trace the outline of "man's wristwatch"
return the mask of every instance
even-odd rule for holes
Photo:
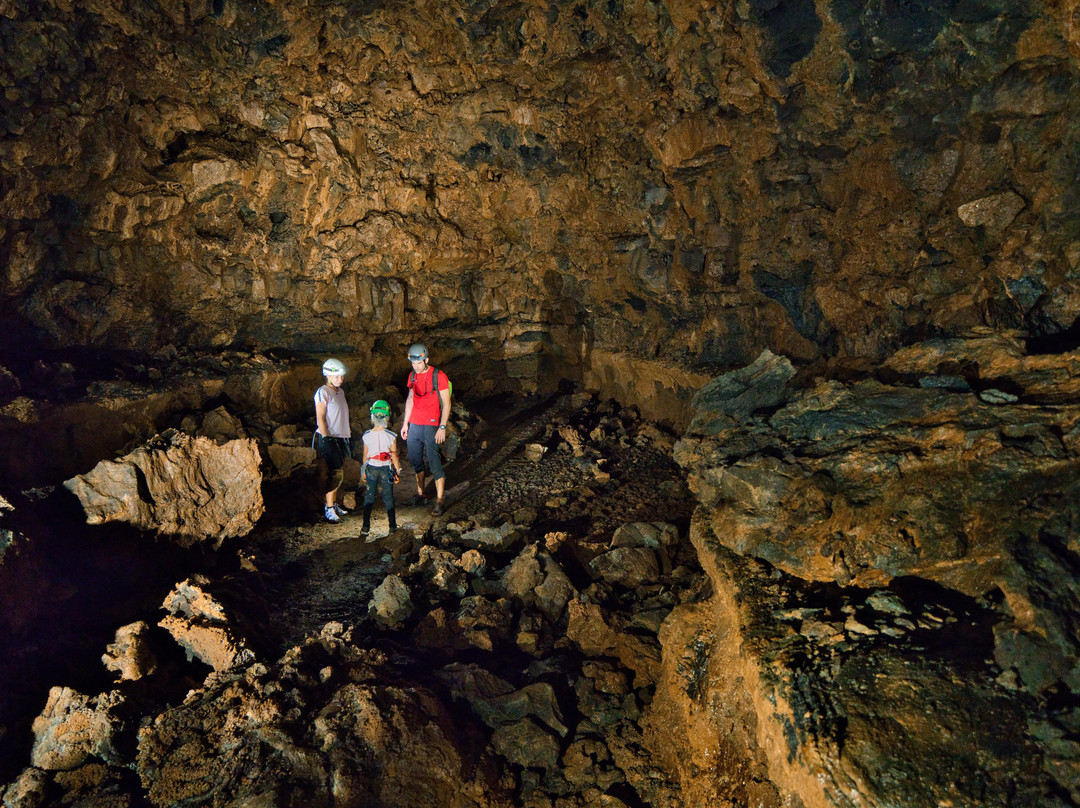
[[[445,425],[441,425],[437,428],[440,430],[445,430],[446,428],[446,426]]]

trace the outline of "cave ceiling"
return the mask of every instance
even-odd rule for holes
[[[0,233],[6,362],[39,348],[247,350],[394,352],[421,334],[450,352],[506,359],[539,353],[556,376],[578,377],[594,351],[707,370],[744,365],[766,347],[799,363],[848,357],[876,360],[918,340],[1004,330],[1053,345],[1069,339],[1080,301],[1078,38],[1070,4],[984,0],[737,2],[237,2],[230,0],[8,2],[0,2]]]

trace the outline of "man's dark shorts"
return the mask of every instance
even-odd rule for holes
[[[439,428],[435,425],[410,424],[406,441],[408,459],[414,471],[418,473],[427,469],[435,480],[441,479],[445,477],[441,461],[439,445],[434,441]]]

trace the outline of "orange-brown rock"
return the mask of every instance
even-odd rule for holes
[[[65,486],[79,498],[87,515],[88,525],[118,520],[168,536],[184,547],[204,541],[219,544],[227,538],[244,535],[250,531],[264,511],[261,489],[260,459],[255,441],[248,439],[232,440],[220,446],[208,438],[190,436],[172,429],[118,461],[102,461],[91,471],[65,482]]]
[[[67,346],[340,349],[371,356],[364,371],[383,381],[400,372],[400,350],[420,333],[428,336],[464,391],[544,390],[570,378],[633,402],[681,426],[683,400],[703,370],[747,364],[765,347],[799,361],[840,354],[879,359],[921,334],[959,336],[979,327],[1061,335],[1079,314],[1072,160],[1076,144],[1076,13],[1072,5],[924,4],[916,12],[894,5],[619,2],[538,10],[524,3],[376,6],[340,2],[135,4],[121,13],[107,0],[5,6],[1,167],[12,179],[0,192],[6,260],[0,292],[18,318],[17,335]]]

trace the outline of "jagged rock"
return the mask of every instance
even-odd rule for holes
[[[299,447],[274,443],[269,446],[267,451],[274,468],[275,473],[277,477],[290,477],[296,470],[313,466],[318,462],[318,455],[309,447]]]
[[[718,419],[740,419],[751,415],[756,411],[774,408],[786,400],[788,383],[795,374],[795,369],[787,358],[775,355],[766,348],[750,365],[718,377],[705,385],[695,394],[691,403],[695,413],[688,431],[693,432],[713,430]]]
[[[569,599],[576,595],[576,589],[558,562],[536,544],[530,544],[502,571],[502,583],[509,595],[525,605],[535,605],[551,621],[557,620],[564,610]]]
[[[516,526],[509,523],[505,523],[497,528],[479,527],[461,534],[460,541],[464,546],[479,550],[486,550],[496,552],[506,552],[512,549],[515,543],[521,539]]]
[[[602,608],[596,604],[584,603],[579,599],[570,601],[568,608],[569,619],[566,634],[587,656],[597,657],[608,656],[615,657],[627,668],[635,672],[635,688],[653,684],[659,668],[660,654],[659,646],[647,638],[638,636],[622,631],[609,623]]]
[[[677,527],[668,523],[626,523],[615,530],[611,543],[612,548],[632,547],[665,548],[677,543],[679,537]]]
[[[543,580],[534,591],[534,603],[549,621],[555,622],[561,617],[569,601],[579,593],[560,564],[546,552],[541,552],[539,556],[543,574]]]
[[[288,477],[298,469],[313,466],[318,462],[318,457],[312,445],[312,433],[308,431],[299,431],[296,425],[278,426],[273,432],[272,441],[266,449],[274,468],[277,477]]]
[[[402,678],[379,653],[352,646],[347,632],[328,631],[289,651],[275,667],[253,666],[242,674],[228,675],[218,684],[163,712],[140,730],[137,767],[149,803],[156,806],[217,802],[235,805],[383,805],[389,808],[439,808],[451,797],[461,808],[510,808],[504,787],[493,775],[492,760],[472,752],[469,739],[478,731],[461,716],[454,718],[428,688]]]
[[[149,646],[147,635],[149,628],[144,621],[139,621],[117,629],[114,642],[110,644],[102,658],[106,668],[118,674],[118,680],[137,680],[154,672],[157,667],[157,660]]]
[[[499,725],[492,734],[492,746],[501,755],[514,764],[525,767],[549,769],[554,767],[558,761],[560,748],[557,740],[549,733],[529,719],[523,719],[513,723]]]
[[[126,701],[118,690],[92,697],[87,696],[67,687],[52,687],[45,709],[33,722],[34,743],[31,755],[31,764],[38,769],[55,771],[74,769],[94,756],[108,763],[119,764],[123,759],[116,749],[116,735],[123,725],[117,711]]]
[[[7,808],[38,808],[46,804],[46,796],[49,783],[49,775],[40,768],[28,767],[22,771],[14,781],[0,793],[0,804]]]
[[[449,648],[459,649],[474,648],[492,651],[498,642],[505,641],[510,637],[514,616],[510,603],[506,598],[495,599],[477,595],[462,598],[456,612],[451,614],[444,608],[439,608],[429,613],[422,619],[418,628],[417,641],[422,647]]]
[[[1011,223],[1025,206],[1024,200],[1018,195],[1010,191],[977,199],[960,205],[957,210],[957,214],[963,223],[971,227],[982,226],[993,232],[1000,232]]]
[[[618,547],[595,557],[589,564],[591,570],[604,580],[631,588],[656,581],[659,577],[661,568],[656,551],[647,547]]]
[[[163,607],[170,613],[157,624],[168,631],[184,649],[189,660],[196,658],[213,668],[217,672],[225,671],[237,665],[247,664],[254,659],[254,655],[236,635],[223,606],[202,588],[200,579],[189,579],[177,585],[164,600]]]
[[[590,787],[606,793],[614,786],[625,781],[625,775],[615,766],[607,746],[599,739],[592,737],[577,737],[571,744],[561,758],[562,772],[568,781],[578,788]],[[607,799],[600,797],[595,801],[599,805],[608,805]]]
[[[378,623],[386,627],[395,628],[403,624],[412,614],[413,607],[408,586],[399,576],[392,574],[387,576],[375,590],[371,600],[368,605],[368,612]]]
[[[219,445],[223,445],[233,440],[246,437],[245,431],[239,419],[230,413],[225,407],[221,406],[204,415],[197,433],[199,436],[208,438]]]
[[[460,563],[463,569],[471,576],[482,576],[487,568],[487,559],[477,550],[471,549],[463,552],[460,559]]]
[[[0,415],[25,424],[31,424],[36,422],[40,419],[39,404],[32,398],[25,396],[18,396],[0,408]]]
[[[919,576],[973,597],[1002,595],[1012,618],[997,624],[995,658],[1004,667],[1015,667],[1033,693],[1060,683],[1080,688],[1080,643],[1068,627],[1080,606],[1080,589],[1057,548],[1072,546],[1080,524],[1080,449],[1069,437],[1080,412],[1075,393],[1075,356],[1020,358],[1006,340],[975,340],[966,353],[978,357],[978,376],[1037,392],[1040,399],[1060,402],[1056,407],[1035,409],[1019,404],[986,405],[969,393],[940,388],[909,387],[865,380],[846,385],[831,380],[795,394],[776,413],[737,428],[706,413],[677,445],[676,458],[691,469],[690,483],[703,504],[702,516],[719,542],[741,554],[756,556],[805,579],[868,587],[882,586],[897,577]],[[929,346],[921,352],[910,350],[888,364],[904,378],[923,376],[944,346]]]
[[[534,717],[561,736],[566,736],[568,729],[562,722],[561,712],[552,687],[545,683],[533,683],[516,690],[509,683],[477,665],[456,663],[441,669],[438,673],[440,679],[450,687],[455,696],[464,699],[485,723],[494,728],[504,724],[516,722],[528,716]]]
[[[538,548],[534,545],[529,545],[503,570],[502,577],[504,587],[509,595],[521,601],[529,602],[534,591],[543,580],[543,574],[540,562],[537,557]]]
[[[251,530],[263,512],[259,453],[253,439],[236,440],[219,447],[207,438],[195,437],[173,430],[158,436],[147,444],[118,461],[102,461],[89,473],[67,480],[63,485],[79,498],[87,515],[88,525],[117,520],[124,521],[144,530],[154,530],[186,547],[207,540],[219,544],[226,538],[245,535]]]
[[[582,457],[584,454],[584,441],[580,434],[573,428],[569,426],[560,426],[557,430],[558,434],[570,449],[575,457]]]
[[[429,586],[440,592],[446,592],[460,598],[467,592],[468,585],[464,570],[457,557],[451,553],[425,544],[420,549],[418,561],[411,567],[409,571],[420,574]]]
[[[858,793],[866,805],[933,805],[946,801],[985,805],[1044,804],[1054,787],[1050,761],[1029,736],[1025,698],[999,688],[984,657],[992,641],[976,606],[963,619],[929,626],[917,654],[903,644],[883,643],[878,636],[844,632],[844,622],[826,632],[809,630],[813,619],[804,620],[801,634],[772,616],[779,601],[812,601],[814,591],[798,580],[772,574],[764,564],[739,557],[716,542],[705,522],[695,523],[691,532],[716,591],[711,603],[677,607],[678,618],[664,622],[664,666],[649,719],[648,746],[677,770],[691,800],[729,792],[727,782],[770,783],[773,796],[762,804],[779,806],[793,793],[806,805],[836,805],[840,794]],[[700,702],[722,706],[713,716],[697,709]],[[847,604],[848,618],[862,613],[856,604]]]

